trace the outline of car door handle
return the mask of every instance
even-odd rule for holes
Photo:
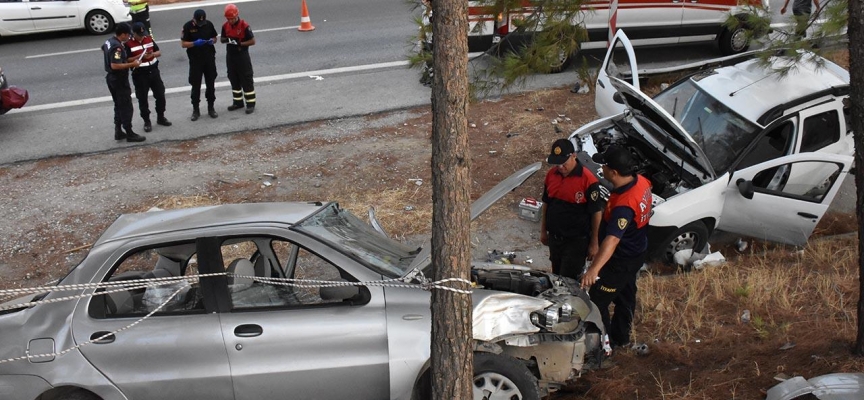
[[[802,212],[801,212],[796,213],[800,216],[810,219],[815,219],[819,216],[808,213]]]
[[[41,10],[41,7],[31,7],[31,10]]]
[[[254,324],[247,324],[241,325],[236,327],[234,331],[235,336],[240,337],[255,337],[259,336],[263,333],[263,329],[261,326]]]
[[[99,340],[95,340],[111,332],[107,331],[100,331],[94,333],[90,336],[90,340],[95,344],[104,344],[113,343],[116,338],[114,334],[111,334]]]
[[[600,87],[605,89],[605,86],[602,81],[598,79],[597,82],[598,85],[600,85]]]

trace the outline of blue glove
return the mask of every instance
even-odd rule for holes
[[[207,40],[207,43],[205,44],[213,45],[215,44],[215,40],[211,38],[212,39]]]
[[[200,46],[201,46],[207,43],[207,40],[203,39],[198,39],[193,42],[193,45],[197,47]]]

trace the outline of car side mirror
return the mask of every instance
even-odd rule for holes
[[[612,97],[613,101],[616,103],[621,104],[625,104],[625,103],[619,92],[615,92]]]
[[[319,291],[320,298],[325,301],[342,301],[354,298],[354,297],[359,295],[359,288],[356,286],[350,285],[352,286],[325,287],[321,287]]]
[[[752,181],[746,181],[740,178],[736,183],[740,193],[744,197],[748,199],[752,199],[754,195],[754,187]]]

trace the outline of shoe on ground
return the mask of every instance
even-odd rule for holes
[[[172,123],[164,117],[159,117],[157,120],[157,124],[163,126],[172,126]]]
[[[211,107],[208,111],[208,115],[212,118],[217,118],[218,116],[217,112],[212,108]]]
[[[235,110],[242,109],[244,106],[242,104],[238,105],[237,104],[233,104],[227,107],[228,112],[229,111],[233,111]]]
[[[245,112],[246,114],[250,114],[254,113],[255,109],[254,107],[248,107]]]
[[[191,121],[196,121],[199,119],[200,115],[200,111],[196,110],[194,110],[191,116]]]
[[[123,132],[119,130],[117,131],[115,131],[114,138],[116,140],[125,140],[126,138],[126,134]]]
[[[151,132],[152,130],[152,126],[150,122],[148,121],[146,121],[143,127],[144,132]]]
[[[145,136],[138,135],[138,134],[130,130],[131,131],[127,131],[126,137],[126,141],[129,142],[142,142],[146,140]]]

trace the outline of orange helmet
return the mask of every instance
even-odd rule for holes
[[[225,8],[224,13],[226,19],[231,19],[235,18],[239,16],[239,11],[236,5],[232,4],[227,4]]]

